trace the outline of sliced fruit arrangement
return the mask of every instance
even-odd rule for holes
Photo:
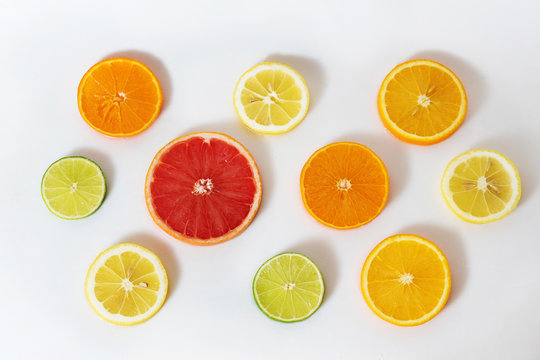
[[[444,66],[431,60],[413,60],[398,65],[387,75],[382,84],[378,97],[378,107],[380,116],[385,127],[394,135],[403,141],[415,144],[426,145],[437,143],[443,141],[455,132],[463,122],[467,108],[467,97],[463,86],[457,76]]]
[[[403,326],[411,326],[423,324],[437,315],[444,306],[449,296],[451,285],[451,277],[448,263],[442,251],[434,244],[428,240],[416,235],[400,234],[389,237],[375,247],[368,256],[363,267],[361,277],[361,286],[363,295],[368,305],[377,316],[393,324]]]
[[[389,191],[389,179],[385,165],[375,153],[367,147],[358,143],[346,142],[341,142],[328,145],[316,151],[308,160],[302,169],[300,182],[302,198],[305,206],[309,213],[317,220],[323,224],[338,229],[345,229],[358,227],[369,222],[379,215],[386,203]]]
[[[515,166],[508,158],[501,154],[490,150],[471,150],[456,157],[447,166],[442,179],[441,187],[444,198],[452,211],[464,220],[475,223],[485,223],[501,219],[510,213],[518,204],[521,193],[521,184],[519,174]]]
[[[302,77],[293,69],[283,64],[268,62],[264,62],[253,67],[244,73],[240,78],[234,91],[234,104],[237,112],[243,123],[251,129],[257,132],[271,134],[280,134],[291,130],[303,120],[308,110],[309,102],[309,94],[308,89]]]
[[[88,272],[85,285],[86,296],[91,306],[99,316],[108,321],[120,325],[134,325],[146,321],[158,312],[166,298],[168,286],[168,280],[166,272],[158,257],[150,251],[138,245],[128,243],[124,243],[112,247],[104,251],[95,259]]]
[[[268,260],[258,269],[253,282],[253,292],[256,303],[263,312],[272,319],[284,322],[291,322],[303,320],[309,317],[318,309],[322,302],[324,293],[324,283],[321,273],[315,264],[304,255],[296,253],[283,253]]]
[[[156,77],[147,66],[136,60],[125,58],[111,58],[97,63],[86,72],[81,81],[78,88],[78,106],[82,117],[92,128],[106,135],[117,137],[123,137],[135,135],[146,129],[159,115],[162,103],[162,93],[160,85]]]
[[[86,217],[95,212],[101,205],[105,197],[106,191],[106,185],[105,178],[102,171],[98,165],[91,160],[81,156],[71,156],[62,158],[50,165],[43,176],[41,186],[41,192],[43,200],[50,211],[57,216],[66,219],[78,219]]]
[[[154,221],[164,230],[175,238],[198,245],[210,245],[229,240],[243,231],[253,219],[259,207],[262,191],[261,178],[255,161],[247,149],[228,135],[218,133],[202,132],[180,137],[172,141],[159,151],[153,160],[147,173],[145,192],[147,206]]]

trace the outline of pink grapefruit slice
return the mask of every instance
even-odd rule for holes
[[[201,132],[182,136],[172,141],[160,150],[154,158],[147,173],[145,191],[146,203],[152,217],[159,227],[175,238],[197,245],[211,245],[226,241],[241,233],[253,219],[260,205],[262,190],[262,183],[256,163],[248,150],[233,138],[225,134],[209,132]]]

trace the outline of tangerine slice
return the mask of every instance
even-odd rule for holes
[[[159,151],[153,160],[147,173],[145,192],[147,206],[152,217],[158,226],[175,238],[197,245],[210,245],[228,240],[239,234],[247,227],[254,217],[261,201],[262,183],[256,163],[248,150],[230,136],[218,133],[202,132],[180,137],[172,141]]]
[[[83,77],[78,88],[78,106],[82,117],[92,128],[106,135],[117,137],[125,137],[138,134],[150,126],[160,113],[162,101],[162,93],[160,85],[156,77],[148,67],[136,60],[124,58],[112,58],[101,61],[90,68]]]
[[[323,224],[338,229],[356,228],[373,220],[383,209],[387,201],[389,190],[389,179],[385,165],[377,155],[366,146],[351,142],[340,142],[328,145],[315,152],[308,160],[302,169],[301,178],[301,191],[304,204],[309,213],[317,220]]]

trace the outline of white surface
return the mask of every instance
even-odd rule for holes
[[[540,123],[538,107],[540,91],[540,3],[536,1],[406,1],[332,2],[332,6],[316,1],[187,1],[183,2],[135,1],[1,1],[0,17],[1,208],[0,297],[0,358],[5,359],[166,359],[540,359],[540,279],[538,225],[540,175],[538,166]],[[265,191],[259,215],[242,235],[222,245],[200,248],[170,238],[154,225],[146,209],[143,194],[144,176],[154,154],[172,138],[196,130],[217,130],[233,135],[251,150],[260,167]],[[359,287],[360,270],[367,253],[383,238],[399,232],[413,232],[435,241],[448,257],[454,281],[449,303],[435,319],[417,328],[400,328],[380,320],[366,306]],[[391,190],[388,206],[374,222],[355,230],[337,231],[318,224],[303,208],[298,185],[301,166],[313,151],[328,143],[345,139],[369,145],[385,162],[390,172]],[[384,129],[377,115],[376,94],[385,75],[399,62],[418,57],[435,59],[450,67],[462,80],[469,97],[469,111],[464,124],[447,142],[427,147],[414,146],[398,141]],[[115,53],[141,59],[155,71],[164,89],[165,103],[161,116],[147,131],[131,139],[114,139],[103,136],[88,127],[77,112],[76,95],[78,81],[90,66]],[[151,321],[129,328],[112,325],[99,318],[86,302],[83,283],[89,265],[101,250],[125,240],[143,245],[159,254],[170,275],[170,294],[162,310]],[[438,185],[444,168],[452,157],[471,148],[490,148],[506,154],[517,165],[523,180],[523,199],[514,212],[505,219],[486,225],[468,224],[452,214],[443,201]],[[296,68],[305,78],[313,97],[306,120],[289,134],[263,137],[247,132],[236,118],[232,100],[233,87],[244,70],[265,59],[281,61]],[[320,310],[302,323],[284,324],[270,320],[256,307],[251,294],[251,279],[265,259],[289,249],[307,254],[321,267],[328,291]],[[65,155],[86,155],[103,166],[110,190],[101,210],[86,219],[66,222],[49,213],[40,196],[40,178],[50,163]]]

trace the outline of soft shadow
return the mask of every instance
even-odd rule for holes
[[[180,267],[175,257],[173,250],[166,242],[152,234],[146,233],[137,233],[126,237],[118,243],[131,243],[142,246],[156,254],[161,261],[167,273],[168,281],[168,292],[169,296],[173,294],[178,284],[179,280]]]
[[[389,203],[399,196],[405,188],[407,184],[409,171],[408,166],[407,147],[401,142],[393,137],[367,134],[363,133],[353,134],[345,135],[333,140],[333,142],[347,141],[359,143],[365,145],[373,151],[381,158],[387,169],[389,177],[389,196],[388,201]]]
[[[536,154],[538,140],[536,134],[528,128],[522,131],[514,133],[507,133],[483,140],[475,144],[474,149],[484,149],[497,151],[509,158],[516,167],[519,173],[521,180],[521,196],[520,203],[523,204],[531,199],[540,181],[540,173],[539,169],[532,160],[535,157],[530,154]]]
[[[148,66],[157,78],[161,87],[163,96],[162,109],[163,111],[169,106],[173,92],[172,80],[168,71],[161,60],[152,54],[138,50],[124,50],[126,51],[113,52],[103,59],[107,59],[115,57],[121,57],[130,58],[139,61]]]
[[[449,264],[452,279],[451,290],[448,301],[449,305],[458,298],[465,287],[467,279],[468,273],[467,259],[462,238],[457,232],[449,228],[437,225],[427,224],[415,224],[403,228],[400,233],[419,235],[431,241],[437,245],[445,255]]]
[[[467,96],[467,101],[468,105],[467,112],[467,117],[475,115],[482,105],[487,95],[487,87],[485,78],[477,68],[469,62],[457,56],[444,51],[434,50],[426,50],[417,53],[412,56],[411,59],[426,59],[438,62],[449,68],[461,81],[465,89]]]
[[[284,54],[274,53],[266,57],[264,61],[281,63],[291,67],[297,71],[304,79],[308,88],[310,96],[310,108],[315,108],[320,100],[324,91],[326,84],[325,74],[323,69],[319,62],[311,58],[302,56]]]
[[[339,276],[338,264],[338,260],[333,249],[329,246],[327,242],[320,239],[312,239],[314,240],[309,240],[294,246],[286,250],[286,252],[294,252],[302,254],[306,256],[312,260],[320,270],[322,274],[325,287],[325,293],[324,298],[327,299],[332,295],[336,287]]]
[[[69,156],[82,156],[87,158],[97,163],[102,170],[104,174],[106,183],[106,187],[107,195],[112,190],[114,183],[114,170],[110,156],[98,150],[93,149],[89,148],[80,148],[71,152]]]
[[[256,161],[261,177],[263,188],[262,198],[259,211],[265,209],[272,196],[274,189],[274,173],[272,163],[272,156],[266,143],[264,136],[255,133],[248,130],[239,123],[239,120],[232,120],[230,121],[197,126],[189,129],[184,134],[178,134],[178,136],[196,132],[217,132],[232,136],[248,149]]]

